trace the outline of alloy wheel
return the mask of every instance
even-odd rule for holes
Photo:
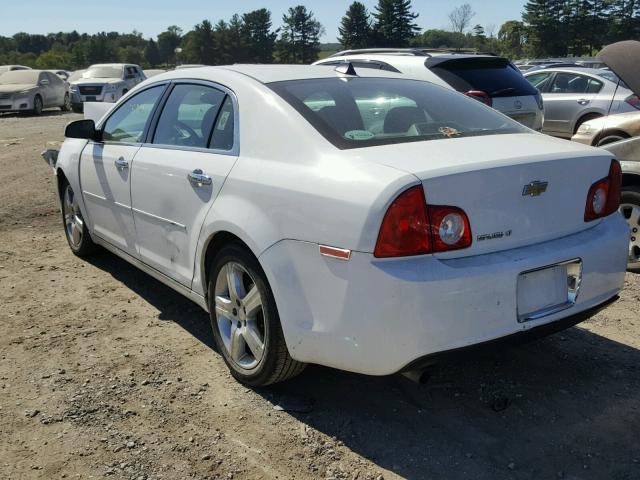
[[[640,267],[640,206],[635,204],[627,203],[622,203],[620,206],[620,211],[629,225],[631,231],[630,236],[629,250],[628,269],[636,269]]]
[[[215,315],[220,336],[228,357],[237,367],[246,370],[253,370],[259,365],[264,356],[267,328],[264,316],[262,296],[254,280],[248,272],[239,262],[227,262],[220,270],[215,283]]]
[[[82,241],[84,222],[74,193],[70,185],[67,185],[65,190],[63,202],[63,210],[66,234],[70,244],[76,249],[81,247]]]

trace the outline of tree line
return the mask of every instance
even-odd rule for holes
[[[528,0],[524,6],[521,20],[509,20],[500,26],[474,24],[475,11],[466,3],[452,9],[449,15],[450,28],[422,30],[417,23],[418,15],[413,9],[411,0],[379,0],[370,13],[362,2],[354,1],[341,19],[337,33],[340,48],[395,47],[413,47],[467,49],[490,52],[516,59],[526,57],[557,57],[591,55],[608,43],[640,37],[640,0]],[[213,23],[206,19],[186,32],[174,24],[154,38],[146,38],[135,30],[131,33],[103,32],[91,35],[74,31],[43,35],[20,32],[10,37],[0,36],[0,64],[22,64],[38,68],[83,68],[92,63],[111,62],[136,63],[148,68],[188,63],[213,65],[235,63],[310,63],[317,59],[321,49],[320,38],[326,33],[312,11],[301,5],[288,8],[275,28],[270,10],[262,8]]]

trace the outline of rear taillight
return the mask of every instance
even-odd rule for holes
[[[622,176],[621,173],[621,166],[617,160],[612,160],[608,176],[594,183],[589,190],[585,210],[584,219],[586,222],[607,216],[618,210],[620,201]]]
[[[636,95],[631,95],[625,99],[625,102],[635,108],[640,110],[640,98]]]
[[[464,94],[477,100],[480,101],[489,106],[492,106],[492,99],[487,92],[478,90],[472,90],[464,92]]]
[[[410,256],[465,248],[471,245],[472,241],[470,226],[468,218],[464,211],[456,207],[427,205],[422,186],[415,186],[400,194],[389,207],[382,222],[374,252],[376,258]]]
[[[465,248],[471,245],[471,232],[468,218],[465,212],[457,207],[441,206],[427,206],[430,222],[432,226],[431,230],[432,234],[433,251],[436,252]]]
[[[544,101],[541,93],[538,93],[535,97],[539,110],[544,110]]]

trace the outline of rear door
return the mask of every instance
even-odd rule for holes
[[[80,172],[83,197],[92,225],[93,233],[131,255],[136,256],[135,231],[131,206],[130,184],[132,163],[148,128],[152,113],[166,85],[160,85],[143,90],[119,106],[102,125],[103,142],[89,142],[82,153],[80,164]]]
[[[136,156],[132,173],[132,201],[138,247],[141,260],[187,287],[191,287],[197,243],[202,223],[237,158],[239,148],[237,138],[237,110],[232,93],[223,87],[204,83],[176,83],[156,119],[152,141],[142,147]]]
[[[553,78],[544,95],[545,109],[545,122],[544,127],[545,133],[569,138],[573,135],[576,122],[583,114],[588,113],[597,94],[603,87],[603,82],[586,75],[570,72],[557,72]]]

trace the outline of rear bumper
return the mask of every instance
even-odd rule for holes
[[[428,354],[415,360],[403,368],[402,371],[419,370],[435,364],[445,362],[464,357],[472,356],[510,346],[519,345],[559,332],[576,325],[590,318],[618,300],[620,296],[616,295],[609,299],[593,307],[576,314],[570,316],[547,324],[540,325],[529,330],[519,332],[495,339],[464,347]]]
[[[431,354],[459,349],[534,330],[543,325],[583,320],[593,313],[595,308],[618,294],[623,285],[628,252],[628,226],[619,213],[608,217],[589,229],[563,238],[511,250],[455,259],[439,259],[430,255],[409,258],[377,259],[370,253],[353,252],[349,261],[320,256],[317,244],[291,240],[281,241],[264,252],[259,258],[273,290],[289,352],[295,359],[365,374],[380,375],[392,374]],[[582,282],[576,303],[568,309],[534,320],[518,323],[517,280],[521,272],[577,258],[582,259]]]

